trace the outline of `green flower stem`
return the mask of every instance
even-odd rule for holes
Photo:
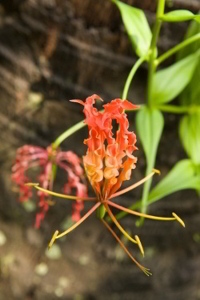
[[[159,19],[164,13],[165,4],[165,0],[159,0],[156,15],[156,20],[154,25],[152,39],[149,52],[150,53],[149,57],[148,70],[147,93],[147,105],[151,107],[152,97],[152,87],[153,79],[156,69],[155,60],[157,53],[157,42],[159,35],[162,23],[163,22]],[[152,180],[148,180],[150,181],[145,182],[143,189],[141,204],[141,213],[145,213],[147,209],[147,202]],[[146,171],[146,175],[154,166],[154,162],[150,161],[152,162],[148,162],[148,165]],[[142,217],[137,225],[141,225],[143,221]]]
[[[149,179],[149,180],[144,183],[144,185],[142,195],[141,206],[141,210],[140,208],[141,213],[145,214],[147,211],[148,203],[148,197],[151,186],[152,180],[152,178]],[[150,173],[154,166],[155,162],[151,160],[148,164],[146,171],[146,175]],[[137,226],[141,226],[143,224],[144,218],[142,217],[136,223]]]
[[[162,105],[158,107],[158,109],[165,112],[181,114],[186,113],[191,114],[195,113],[200,112],[200,105],[181,106],[169,105]]]
[[[158,4],[156,14],[156,18],[155,23],[153,28],[152,37],[151,43],[149,51],[148,75],[147,88],[147,104],[150,108],[152,104],[152,88],[153,80],[156,69],[155,60],[156,62],[157,50],[157,42],[159,35],[162,23],[161,19],[160,19],[164,13],[165,7],[165,0],[158,0]],[[141,213],[146,213],[148,204],[147,203],[152,180],[148,180],[150,181],[145,182],[143,189],[142,198]],[[151,160],[147,161],[147,165],[146,174],[147,174],[153,169],[155,161]],[[137,223],[138,226],[142,224],[144,219],[140,217],[140,219]]]
[[[166,52],[162,55],[155,61],[156,67],[160,64],[165,60],[183,48],[192,43],[198,41],[196,40],[200,40],[200,33],[199,33],[185,40],[171,49]]]
[[[61,143],[67,138],[73,134],[77,131],[84,127],[86,124],[82,121],[81,121],[77,123],[73,126],[68,129],[64,132],[54,141],[52,145],[54,149],[55,149],[60,146]]]
[[[155,62],[157,53],[157,42],[159,35],[162,23],[161,19],[160,19],[164,13],[165,4],[165,0],[159,0],[158,3],[156,15],[156,20],[153,29],[153,31],[151,43],[149,51],[148,75],[147,90],[147,95],[148,105],[151,105],[152,97],[152,86],[153,78],[156,68]]]
[[[128,92],[130,87],[130,85],[132,81],[133,77],[135,74],[137,70],[140,66],[146,59],[146,56],[139,58],[133,66],[129,74],[125,83],[124,88],[122,94],[122,100],[127,99]]]
[[[159,108],[158,109],[164,112],[180,114],[186,113],[190,113],[194,111],[197,111],[199,108],[191,106],[183,106],[167,105],[161,105],[157,107]]]

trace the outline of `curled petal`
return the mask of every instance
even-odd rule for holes
[[[98,95],[93,95],[85,100],[85,102],[77,100],[73,101],[79,103],[84,106],[85,122],[88,126],[89,136],[84,142],[88,147],[86,155],[84,157],[84,164],[87,175],[91,184],[97,193],[96,183],[99,182],[98,191],[100,191],[99,199],[104,199],[110,195],[110,191],[116,192],[124,181],[130,179],[132,169],[135,168],[136,159],[132,154],[133,151],[137,149],[135,145],[136,141],[136,135],[128,130],[129,124],[125,109],[129,110],[135,109],[138,107],[127,100],[122,100],[118,98],[113,100],[109,103],[103,105],[105,111],[99,111],[94,106],[97,96]],[[114,125],[118,125],[118,129],[116,130]],[[116,187],[111,187],[116,184]]]
[[[119,174],[119,172],[117,168],[107,167],[104,169],[104,178],[107,179],[111,179],[117,177]]]

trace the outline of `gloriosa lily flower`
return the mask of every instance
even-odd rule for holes
[[[57,166],[65,170],[67,174],[66,178],[66,182],[63,188],[64,193],[68,194],[75,190],[76,197],[87,197],[87,189],[85,184],[81,181],[84,173],[80,163],[81,161],[76,154],[71,151],[62,151],[59,149],[54,149],[52,145],[45,149],[34,145],[25,145],[17,150],[15,163],[12,168],[12,180],[18,185],[20,196],[19,200],[22,202],[26,201],[32,197],[32,188],[25,183],[31,182],[28,176],[29,170],[39,166],[40,172],[38,178],[41,187],[45,189],[52,190],[55,177],[56,168]],[[48,193],[44,191],[38,191],[39,202],[38,205],[40,209],[36,216],[35,227],[39,228],[42,220],[43,220],[49,208],[49,206],[52,202]],[[80,213],[83,208],[83,203],[81,200],[77,200],[73,205],[72,220],[77,222],[80,218]]]
[[[83,156],[83,161],[86,173],[90,183],[96,195],[96,198],[82,198],[82,200],[89,201],[95,201],[96,203],[82,218],[71,227],[62,233],[55,232],[48,246],[51,247],[55,240],[67,234],[73,230],[78,226],[97,209],[98,215],[101,220],[131,259],[147,275],[151,275],[150,271],[139,263],[131,254],[116,234],[111,228],[104,218],[106,212],[117,227],[129,240],[138,245],[141,252],[144,256],[144,251],[142,245],[138,236],[131,237],[120,224],[113,214],[110,206],[134,215],[156,220],[172,221],[177,220],[184,226],[183,221],[174,213],[168,218],[153,216],[134,211],[117,204],[112,201],[112,199],[129,191],[140,185],[154,175],[158,171],[154,170],[150,174],[138,182],[125,189],[119,190],[123,182],[130,179],[132,171],[136,166],[137,158],[132,154],[136,149],[136,137],[134,133],[128,130],[129,124],[125,110],[133,110],[138,108],[127,100],[115,99],[107,104],[103,105],[104,111],[98,111],[94,106],[96,100],[103,100],[97,95],[93,95],[84,101],[80,100],[70,100],[84,106],[85,122],[88,126],[89,136],[84,142],[87,147],[87,151],[85,156]],[[77,199],[70,196],[49,192],[50,194],[70,199]],[[37,189],[42,190],[39,186],[36,186]],[[117,126],[117,131],[113,128]]]

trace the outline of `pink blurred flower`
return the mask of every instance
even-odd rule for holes
[[[46,148],[30,145],[25,145],[17,150],[16,159],[12,169],[12,179],[18,186],[20,195],[19,200],[22,202],[26,201],[32,197],[32,188],[24,184],[33,181],[29,176],[29,170],[39,166],[40,172],[38,178],[41,187],[45,189],[52,190],[55,177],[55,166],[59,167],[65,170],[67,174],[66,179],[67,180],[63,188],[64,193],[70,194],[74,193],[77,197],[87,197],[87,188],[83,181],[83,176],[84,172],[79,157],[71,151],[62,151],[58,149],[54,149],[50,146]],[[50,204],[50,198],[49,194],[42,191],[37,191],[39,201],[38,205],[40,209],[36,216],[35,227],[38,228],[45,216]],[[73,221],[78,221],[80,218],[80,213],[83,208],[83,203],[81,200],[77,200],[72,206],[72,217]]]

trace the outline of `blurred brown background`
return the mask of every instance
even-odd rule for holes
[[[124,30],[119,12],[109,0],[1,0],[0,5],[0,126],[1,130],[0,149],[0,160],[1,164],[0,183],[0,300],[11,300],[18,299],[31,300],[76,299],[139,300],[143,299],[166,300],[200,300],[200,202],[194,191],[185,191],[175,194],[154,205],[150,209],[151,213],[168,215],[174,210],[186,221],[186,229],[181,228],[178,224],[146,221],[142,228],[137,228],[132,217],[123,218],[122,223],[132,234],[139,234],[146,249],[146,258],[142,259],[135,248],[128,245],[138,259],[154,273],[149,279],[129,260],[100,222],[93,216],[65,239],[59,241],[55,256],[47,257],[45,253],[47,243],[55,229],[60,229],[71,211],[71,206],[61,201],[50,210],[40,230],[33,229],[35,211],[29,212],[17,202],[17,197],[10,179],[11,167],[17,148],[25,144],[35,144],[46,147],[61,133],[83,117],[79,106],[68,102],[73,98],[83,99],[94,93],[98,94],[107,101],[120,96],[127,75],[135,59],[130,43]],[[172,115],[166,115],[165,133],[160,145],[157,166],[164,176],[176,162],[185,155],[178,140],[177,124],[179,119]],[[170,24],[163,27],[158,50],[162,52],[180,41],[183,37],[188,23]],[[145,66],[136,74],[128,98],[135,103],[145,103],[145,93],[146,71]],[[172,0],[167,2],[167,10],[178,8],[189,9],[195,13],[200,9],[200,0]],[[150,0],[128,0],[124,2],[144,9],[151,25],[154,18],[156,1]],[[72,149],[83,156],[82,140],[86,133],[84,129],[63,143],[63,149]],[[145,165],[142,149],[136,153],[139,158],[138,165],[134,175],[135,181],[144,175]],[[127,206],[140,198],[141,188],[121,198],[121,203]],[[134,114],[129,117],[134,120]]]

